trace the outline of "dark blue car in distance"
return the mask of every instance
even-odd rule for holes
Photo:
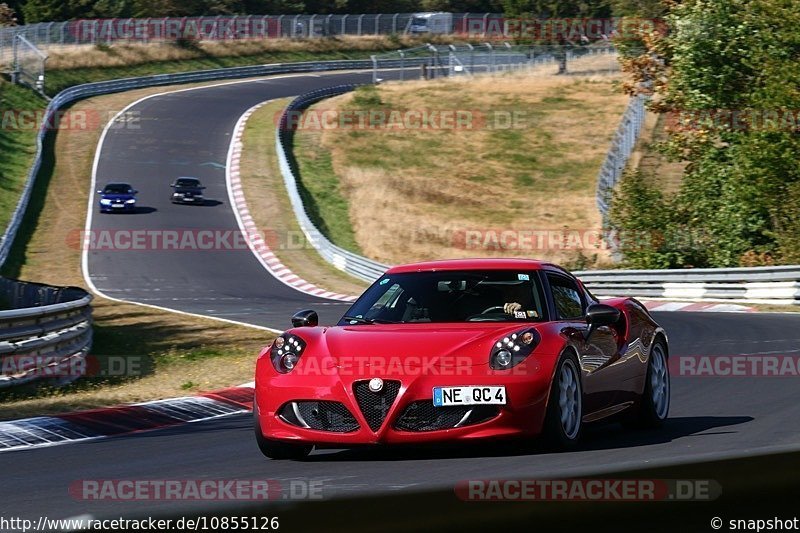
[[[138,192],[130,184],[124,183],[109,183],[101,190],[96,191],[100,196],[99,204],[101,213],[120,212],[133,212],[136,208],[136,200],[135,196]]]

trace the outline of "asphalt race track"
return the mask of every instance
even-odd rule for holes
[[[109,128],[97,162],[96,178],[98,188],[115,181],[129,182],[139,191],[137,212],[133,214],[100,214],[95,201],[91,230],[100,244],[103,235],[112,236],[119,230],[213,230],[218,235],[239,229],[228,198],[225,177],[225,165],[234,126],[241,115],[252,106],[270,99],[293,96],[326,86],[371,81],[372,72],[327,75],[291,75],[162,95],[139,102],[128,110],[136,119],[131,126]],[[290,315],[300,309],[311,307],[318,311],[322,324],[336,323],[349,304],[307,295],[287,286],[270,275],[249,249],[240,246],[235,250],[151,249],[147,250],[99,249],[89,251],[87,264],[90,279],[98,290],[110,297],[279,329],[288,328]],[[179,176],[198,177],[206,187],[206,206],[171,205],[171,184]],[[396,76],[397,72],[386,72],[385,78]],[[290,213],[275,213],[275,216],[294,216]]]
[[[663,429],[650,431],[625,430],[616,424],[597,427],[586,433],[580,451],[556,454],[539,452],[497,443],[434,449],[391,449],[317,450],[304,462],[269,461],[260,455],[253,438],[251,416],[237,416],[129,436],[0,454],[0,470],[3,474],[2,500],[5,508],[22,517],[68,517],[87,513],[102,517],[129,513],[144,516],[155,513],[209,512],[232,503],[82,501],[71,498],[67,488],[77,480],[116,479],[278,479],[285,483],[293,479],[322,481],[324,498],[451,487],[458,481],[468,479],[576,476],[627,468],[643,468],[665,463],[682,463],[717,457],[755,455],[779,448],[800,448],[800,405],[797,401],[797,377],[735,378],[673,377],[671,414]],[[800,344],[800,315],[685,313],[661,313],[656,316],[670,335],[672,355],[797,355]]]
[[[70,496],[68,486],[81,479],[236,479],[321,480],[325,497],[412,491],[448,487],[463,479],[576,476],[615,470],[720,457],[753,455],[780,448],[800,448],[800,413],[796,377],[737,378],[673,377],[671,415],[662,430],[628,431],[615,424],[590,428],[578,452],[554,454],[497,443],[430,449],[317,450],[304,462],[269,461],[261,456],[253,439],[251,417],[242,415],[128,436],[0,454],[3,488],[0,493],[6,514],[35,519],[43,514],[53,519],[88,514],[101,517],[216,510],[231,503],[80,501]],[[262,100],[295,94],[327,84],[366,80],[369,74],[343,74],[332,76],[301,76],[223,86],[151,98],[133,108],[142,113],[141,130],[110,130],[99,161],[98,181],[130,180],[140,191],[142,213],[128,216],[95,216],[93,229],[122,229],[237,228],[225,191],[223,164],[233,126],[242,112]],[[249,250],[198,255],[202,252],[91,253],[88,260],[92,279],[100,290],[114,297],[267,326],[284,328],[292,311],[309,306],[322,310],[324,321],[333,321],[343,306],[296,292],[270,277]],[[655,314],[670,336],[671,356],[704,355],[797,355],[800,350],[800,314],[672,313]],[[207,207],[171,206],[168,183],[178,175],[198,176],[208,185],[207,197],[222,203]]]

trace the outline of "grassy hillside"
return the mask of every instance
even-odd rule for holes
[[[35,113],[44,107],[45,101],[33,92],[0,79],[0,235],[4,232],[18,201],[35,152],[35,140],[36,134]]]
[[[310,114],[334,111],[345,117],[375,111],[404,113],[422,111],[465,111],[473,117],[472,127],[414,127],[364,128],[356,126],[326,128],[300,126],[295,142],[303,188],[311,215],[334,242],[390,264],[431,258],[482,256],[538,256],[571,264],[575,262],[603,263],[605,251],[572,246],[562,249],[547,242],[498,247],[483,241],[510,229],[518,238],[528,232],[569,230],[584,233],[600,230],[601,222],[595,203],[596,176],[627,102],[614,76],[557,76],[534,72],[496,77],[388,84],[321,102],[312,108]],[[481,243],[466,245],[465,236],[468,231],[479,231]],[[513,116],[516,123],[508,126],[506,118]]]

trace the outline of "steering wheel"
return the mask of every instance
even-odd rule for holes
[[[508,314],[509,313],[505,313],[504,306],[500,305],[496,306],[492,306],[482,311],[480,314],[487,314],[491,312],[500,312],[504,314]]]

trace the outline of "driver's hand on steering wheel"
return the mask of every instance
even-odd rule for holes
[[[507,314],[513,314],[513,313],[522,309],[522,305],[519,303],[515,302],[511,302],[509,303],[505,303],[503,307],[504,312]]]

